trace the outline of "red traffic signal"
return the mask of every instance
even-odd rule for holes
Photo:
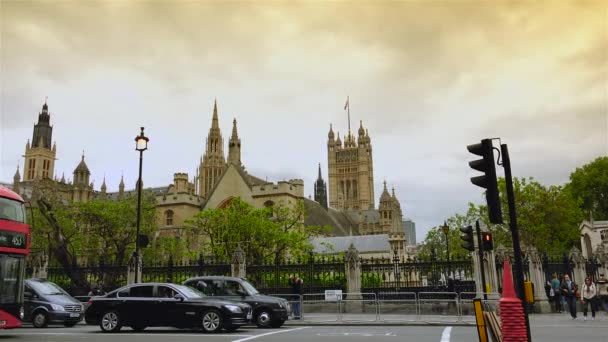
[[[482,242],[483,250],[485,251],[489,251],[493,250],[493,238],[491,233],[487,232],[482,232]]]

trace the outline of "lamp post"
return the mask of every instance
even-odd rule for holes
[[[141,127],[141,131],[139,135],[135,137],[136,146],[136,150],[140,152],[139,165],[139,175],[137,185],[138,196],[137,209],[136,234],[136,269],[135,282],[138,283],[142,280],[140,279],[141,269],[140,244],[140,236],[141,206],[142,180],[142,170],[143,152],[147,149],[147,145],[149,140],[144,134],[144,127]]]
[[[441,228],[445,236],[446,246],[447,259],[448,273],[448,279],[451,275],[451,269],[450,258],[449,241],[448,236],[449,230],[449,226],[448,226],[446,221],[444,221],[444,225]]]

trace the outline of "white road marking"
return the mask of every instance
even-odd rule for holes
[[[450,338],[451,332],[452,327],[446,327],[443,332],[442,334],[441,341],[439,342],[450,342]]]
[[[261,337],[276,334],[289,332],[299,330],[309,328],[307,327],[299,327],[301,328],[297,328],[285,330],[276,331],[268,333],[256,335],[232,341],[233,342],[242,342],[255,339]]]

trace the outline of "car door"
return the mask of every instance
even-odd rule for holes
[[[122,306],[123,320],[130,325],[145,326],[154,326],[158,325],[158,313],[155,309],[154,302],[155,299],[153,294],[154,286],[152,285],[136,285],[129,288],[128,297],[122,298]]]
[[[36,293],[31,287],[26,284],[25,283],[24,289],[25,287],[24,296],[24,320],[27,321],[31,321],[32,317],[32,312],[38,304],[37,303],[37,299],[38,297]]]
[[[185,319],[185,303],[181,300],[175,298],[178,293],[176,290],[171,287],[164,285],[157,285],[156,287],[154,305],[154,311],[157,312],[157,316],[159,321],[158,325],[163,326],[176,326],[183,325]]]

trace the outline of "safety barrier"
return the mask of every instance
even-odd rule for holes
[[[363,323],[368,322],[397,323],[402,322],[459,323],[475,324],[473,300],[480,297],[477,293],[469,292],[418,292],[380,292],[376,293],[315,293],[300,295],[272,294],[290,301],[292,308],[292,319],[299,305],[301,321],[315,323],[358,322]],[[487,300],[482,300],[485,308],[496,311],[500,297],[499,293],[490,293]]]

